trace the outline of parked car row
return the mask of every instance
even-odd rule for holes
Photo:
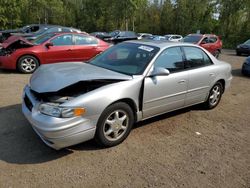
[[[8,69],[16,69],[24,73],[32,73],[39,65],[43,64],[78,60],[82,61],[86,61],[111,46],[107,43],[116,44],[130,40],[147,40],[171,42],[183,42],[196,44],[206,49],[217,58],[218,58],[222,48],[222,43],[221,38],[213,34],[189,34],[183,38],[181,35],[171,34],[161,36],[148,33],[136,33],[132,31],[126,31],[116,30],[110,33],[104,32],[94,32],[89,35],[95,36],[90,43],[91,39],[87,39],[85,43],[83,38],[81,43],[77,44],[77,40],[75,34],[83,35],[86,38],[92,38],[85,32],[81,32],[80,30],[69,27],[65,27],[56,25],[32,24],[16,30],[8,30],[0,31],[0,39],[2,42],[0,49],[0,67]],[[237,55],[246,54],[250,54],[250,39],[244,43],[237,46],[236,51]],[[65,38],[64,43],[58,44],[50,40],[52,36],[59,35],[56,37],[60,37],[60,32]],[[66,40],[68,35],[72,36]]]
[[[49,33],[44,35],[43,35],[32,41],[28,41],[28,40],[22,37],[14,36],[9,37],[2,45],[3,48],[0,51],[0,67],[7,69],[16,69],[23,73],[32,73],[37,69],[39,65],[44,64],[60,62],[73,61],[87,61],[98,54],[110,47],[110,44],[107,43],[90,35],[86,35],[85,33]]]

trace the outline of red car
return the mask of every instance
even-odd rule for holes
[[[50,33],[39,38],[31,42],[21,37],[12,36],[3,43],[2,44],[2,49],[0,49],[0,67],[6,69],[16,69],[23,73],[30,73],[34,72],[39,65],[59,62],[78,61],[86,61],[90,59],[110,47],[111,45],[101,40],[89,35],[81,33]]]
[[[220,37],[217,36],[213,34],[190,34],[183,38],[183,42],[193,43],[198,45],[201,46],[214,55],[214,56],[218,58],[220,53],[221,53],[222,46],[222,42],[220,38]]]

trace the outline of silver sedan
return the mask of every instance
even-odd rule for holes
[[[134,123],[140,121],[168,112],[196,104],[203,103],[207,109],[211,109],[217,106],[223,93],[229,86],[232,79],[231,70],[231,66],[227,63],[218,60],[212,55],[204,49],[195,45],[183,43],[170,43],[158,41],[129,41],[114,46],[104,52],[87,63],[78,62],[72,63],[60,63],[41,66],[32,76],[29,83],[24,89],[22,108],[24,114],[31,124],[35,131],[47,145],[55,149],[59,149],[86,141],[94,138],[100,144],[105,147],[110,147],[121,143],[129,134]]]

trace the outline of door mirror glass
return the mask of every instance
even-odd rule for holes
[[[162,67],[155,67],[151,73],[149,75],[150,77],[159,76],[166,76],[170,74],[170,71],[169,70]]]

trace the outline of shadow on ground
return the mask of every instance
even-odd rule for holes
[[[232,71],[232,75],[236,77],[239,77],[250,78],[250,77],[246,76],[242,74],[241,69],[233,69]]]
[[[35,133],[31,127],[29,123],[21,113],[21,106],[20,104],[14,105],[0,108],[0,160],[10,163],[23,164],[28,164],[41,163],[57,159],[66,155],[67,155],[73,152],[67,149],[59,151],[53,150],[43,144],[39,137]]]
[[[0,69],[0,74],[22,74],[18,72],[19,71],[14,70]]]
[[[21,164],[34,164],[52,161],[70,154],[75,150],[96,150],[103,149],[96,144],[93,140],[73,146],[69,147],[68,149],[64,149],[57,151],[50,148],[43,143],[33,130],[31,126],[27,120],[26,120],[21,111],[21,106],[22,105],[18,104],[0,108],[0,160],[10,163]],[[164,119],[178,115],[193,110],[202,110],[202,108],[199,104],[195,106],[191,107],[165,114],[137,123],[134,127],[136,129]]]

